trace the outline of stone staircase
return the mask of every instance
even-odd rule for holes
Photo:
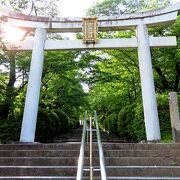
[[[81,127],[79,128],[78,128],[74,130],[72,130],[65,134],[61,135],[58,137],[52,140],[51,140],[47,142],[53,143],[51,142],[55,143],[70,142],[81,142],[82,134],[82,127]],[[120,138],[113,134],[104,133],[106,132],[101,132],[101,141],[104,142],[116,142],[120,143],[127,142],[127,141],[123,139],[118,139]],[[97,139],[96,138],[96,133],[94,130],[93,135],[93,141],[95,141],[95,143]]]
[[[55,143],[39,144],[41,143],[29,144],[12,144],[0,145],[0,179],[53,179],[57,179],[72,180],[76,179],[77,163],[79,154],[81,135],[82,131],[81,128],[70,132],[66,136],[66,142],[65,140],[65,136],[54,139]],[[174,179],[180,179],[180,144],[165,144],[157,143],[159,144],[135,143],[123,143],[114,136],[110,136],[102,133],[103,144],[108,180],[119,179],[129,179],[133,180],[140,179],[167,179],[165,180]],[[94,172],[95,180],[100,180],[99,162],[97,148],[97,143],[93,143],[93,165],[95,170]],[[84,166],[85,164],[84,179],[89,179],[89,158],[88,145],[86,146]],[[111,138],[117,141],[110,142]]]

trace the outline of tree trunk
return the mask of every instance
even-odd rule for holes
[[[180,63],[178,62],[177,61],[175,67],[176,65],[176,76],[174,85],[174,89],[173,89],[176,93],[178,90],[179,85],[180,81]]]
[[[161,70],[160,67],[154,67],[154,68],[156,71],[161,81],[163,86],[163,90],[169,90],[170,88],[170,87],[169,83],[164,75]]]

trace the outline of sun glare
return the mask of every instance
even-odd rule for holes
[[[6,42],[16,42],[20,41],[25,33],[26,32],[22,30],[14,27],[12,27],[8,24],[7,23],[3,25],[3,33],[4,31],[3,36],[3,41]]]

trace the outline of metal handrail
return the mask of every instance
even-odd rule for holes
[[[80,152],[79,156],[78,163],[77,173],[76,180],[82,180],[83,175],[84,161],[84,154],[85,144],[86,132],[87,124],[86,126],[87,116],[87,112],[85,112],[84,124],[83,125],[83,130],[81,142]]]
[[[89,163],[90,167],[90,180],[93,180],[94,179],[93,174],[93,170],[92,155],[92,148],[93,144],[92,133],[92,119],[90,116],[90,127],[89,125],[90,137],[89,146],[90,150],[89,148],[89,153],[90,163],[89,161],[90,165]]]
[[[106,171],[105,163],[103,150],[100,136],[99,127],[97,119],[97,114],[95,110],[94,112],[94,118],[96,125],[96,132],[98,145],[99,155],[100,168],[101,172],[101,179],[103,180],[107,180],[107,176]]]

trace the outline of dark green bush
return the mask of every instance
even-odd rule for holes
[[[68,119],[68,118],[65,113],[61,111],[56,109],[52,110],[44,109],[40,109],[38,113],[37,127],[36,134],[36,141],[44,142],[45,141],[52,139],[62,133],[65,132],[71,128],[72,128],[76,127],[78,123],[77,120]]]
[[[120,137],[125,138],[128,140],[133,141],[138,141],[142,139],[144,139],[145,135],[144,124],[144,122],[142,118],[143,117],[142,114],[143,111],[142,110],[141,104],[135,103],[134,104],[125,106],[124,108],[120,110],[118,117],[118,133]]]
[[[20,136],[21,122],[22,116],[19,116],[15,117],[11,115],[7,118],[9,119],[0,119],[0,142],[2,143],[6,143],[12,141],[19,141]]]
[[[161,135],[162,140],[171,140],[172,138],[172,134],[170,118],[169,104],[168,95],[166,94],[158,94],[157,99],[158,107],[158,111],[160,123]]]
[[[121,109],[118,116],[118,133],[120,137],[121,137],[137,141],[144,140],[146,139],[145,132],[145,128],[143,110],[142,101],[138,101],[131,105],[128,105]],[[159,119],[160,123],[161,135],[162,140],[170,140],[172,137],[170,118],[169,108],[168,95],[166,94],[159,94],[157,97],[158,109]]]
[[[115,112],[114,112],[108,116],[107,117],[105,121],[106,126],[109,133],[117,134],[117,130],[118,130],[117,126],[118,114]]]

